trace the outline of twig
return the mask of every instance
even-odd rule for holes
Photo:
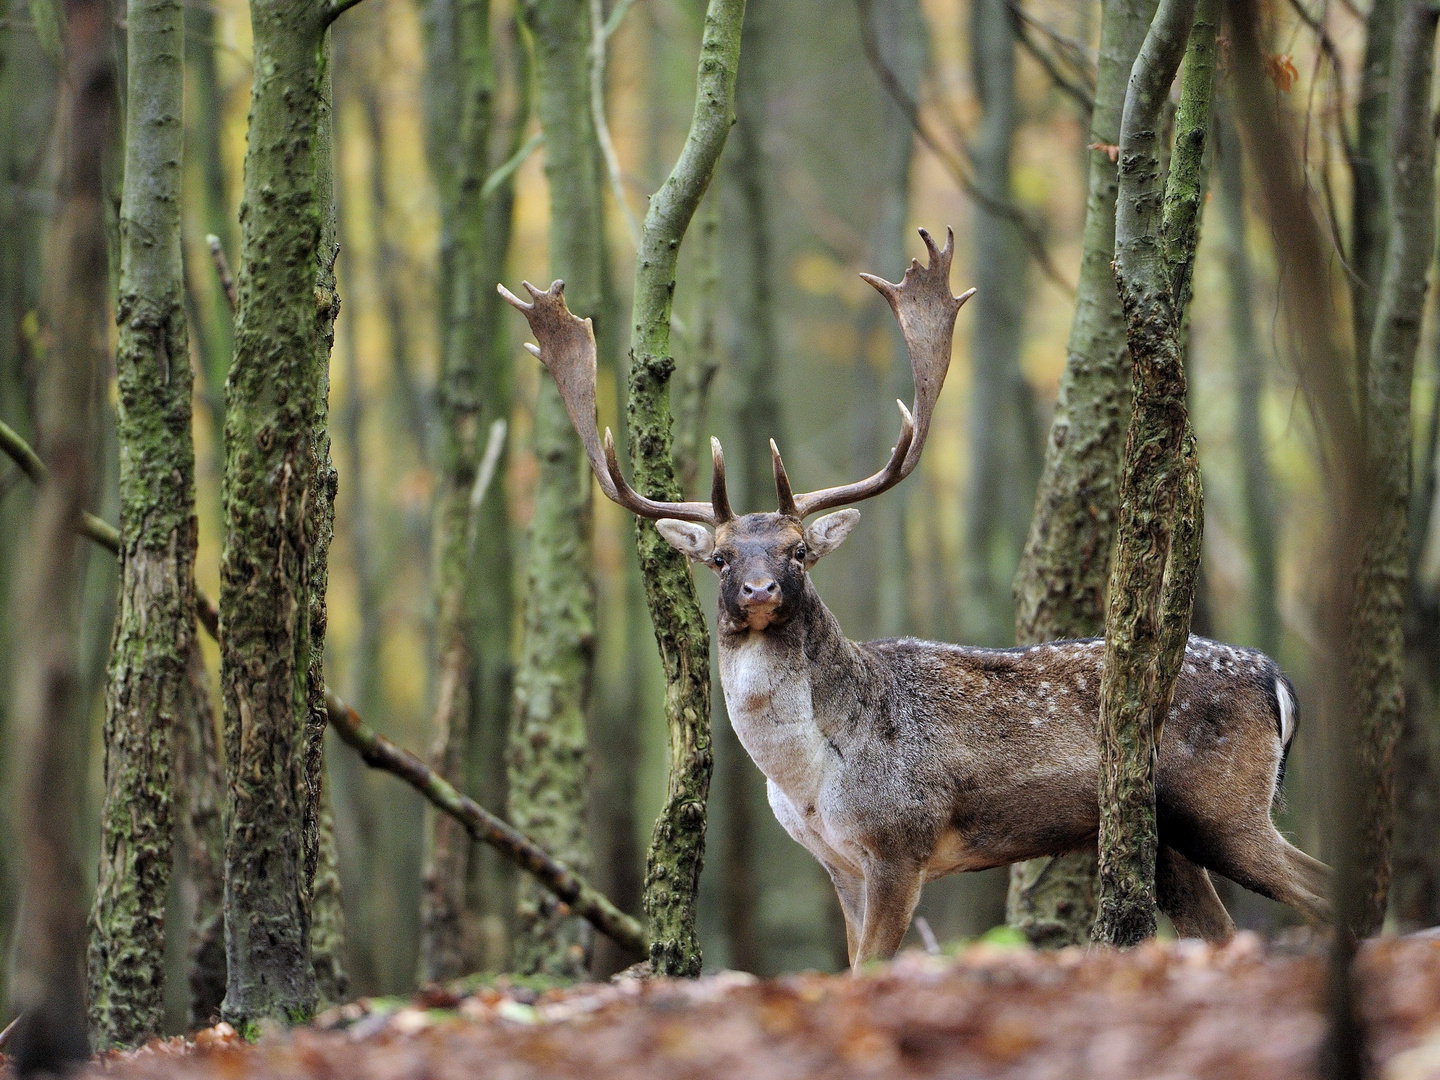
[[[649,941],[639,921],[619,910],[614,904],[579,875],[548,854],[538,844],[454,788],[414,755],[367,727],[355,711],[327,689],[326,700],[330,723],[340,738],[359,753],[366,764],[393,774],[410,784],[435,806],[461,823],[475,840],[484,842],[527,871],[579,915],[626,950],[640,957],[648,955]]]
[[[209,234],[206,238],[208,248],[216,269],[218,278],[232,315],[236,312],[238,305],[236,286],[227,261],[220,239],[215,235]]]
[[[478,511],[493,480],[504,445],[508,424],[502,417],[491,424],[486,447],[469,497],[466,536],[466,560],[468,577],[468,566],[473,554],[478,532]]]
[[[923,916],[917,916],[914,921],[914,925],[921,939],[926,951],[930,955],[938,955],[941,951],[937,938],[927,919]]]
[[[519,168],[535,149],[544,143],[544,131],[537,131],[508,159],[493,170],[483,183],[480,194],[482,201],[488,200]]]
[[[626,198],[620,167],[606,119],[604,85],[607,33],[602,0],[590,0],[590,8],[592,32],[590,78],[590,104],[597,140],[602,152],[612,193],[622,212],[633,246],[638,250],[640,243],[640,227]]]
[[[604,23],[603,28],[604,37],[608,40],[618,29],[635,0],[618,0],[609,17]]]
[[[870,16],[873,0],[858,0],[862,46],[871,65],[889,96],[901,109],[920,141],[937,156],[959,186],[987,211],[1012,223],[1018,230],[1042,272],[1069,296],[1076,296],[1076,290],[1055,267],[1038,229],[1021,209],[1008,201],[994,198],[979,187],[963,160],[941,142],[922,117],[919,104],[906,90],[879,50]]]
[[[1058,88],[1074,99],[1088,119],[1093,112],[1094,104],[1093,86],[1083,85],[1071,80],[1060,70],[1055,57],[1041,47],[1031,32],[1031,28],[1040,22],[1025,12],[1018,0],[1010,0],[1009,7],[1017,41],[1038,62]]]
[[[648,955],[648,940],[639,921],[619,910],[607,897],[518,831],[452,787],[414,756],[367,727],[357,713],[326,688],[328,718],[343,741],[360,752],[367,764],[393,773],[411,784],[440,809],[459,820],[475,839],[488,844],[531,874],[573,910],[622,947],[641,957]],[[48,471],[28,443],[0,421],[0,446],[37,485],[45,481]],[[472,494],[472,506],[482,499],[489,482],[484,473],[493,477],[504,435],[503,420],[492,425],[478,490],[479,498]],[[118,555],[119,531],[89,514],[87,523],[77,531]],[[210,635],[218,639],[218,612],[212,602],[196,589],[197,619]]]

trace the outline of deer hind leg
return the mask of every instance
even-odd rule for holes
[[[863,925],[865,909],[865,894],[864,879],[844,872],[827,863],[822,863],[834,884],[844,917],[847,941],[847,954],[851,965],[855,964]]]
[[[923,879],[921,869],[916,866],[876,863],[865,866],[863,921],[858,949],[851,962],[855,969],[869,960],[892,958],[898,950],[919,900]]]
[[[1206,870],[1187,859],[1173,848],[1163,845],[1159,848],[1156,871],[1157,905],[1171,920],[1179,937],[1197,937],[1216,942],[1227,941],[1234,935],[1235,927],[1220,899]]]
[[[1267,822],[1265,827],[1228,837],[1207,854],[1205,865],[1244,887],[1295,909],[1313,923],[1323,925],[1332,922],[1332,910],[1328,898],[1332,873],[1329,867],[1290,844],[1271,823]]]

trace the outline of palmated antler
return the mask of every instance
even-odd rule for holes
[[[546,292],[525,281],[521,283],[533,300],[528,304],[498,284],[498,292],[525,316],[539,345],[526,343],[526,349],[539,358],[554,379],[601,488],[607,497],[638,516],[651,519],[672,518],[715,526],[733,518],[727,495],[723,456],[719,442],[711,439],[713,466],[712,501],[672,503],[652,500],[635,492],[622,475],[611,430],[605,429],[603,444],[598,431],[596,407],[596,347],[590,318],[580,319],[567,309],[563,296],[564,282],[557,279]]]
[[[793,496],[778,449],[772,439],[771,446],[780,513],[801,518],[821,510],[870,498],[896,485],[914,470],[923,450],[934,408],[950,363],[954,324],[958,311],[976,290],[972,288],[958,297],[950,295],[949,273],[953,256],[953,231],[948,228],[945,247],[940,251],[926,229],[918,230],[928,250],[928,265],[923,267],[914,259],[898,285],[870,274],[860,275],[887,299],[899,321],[910,358],[915,386],[913,412],[897,401],[902,417],[901,430],[886,466],[866,480]]]

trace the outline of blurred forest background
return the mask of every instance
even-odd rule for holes
[[[994,646],[1014,643],[1011,582],[1023,547],[1066,349],[1084,225],[1088,119],[1100,6],[1087,0],[749,0],[735,128],[707,204],[682,253],[677,300],[677,390],[697,394],[714,366],[706,409],[682,440],[717,433],[730,451],[737,509],[770,509],[766,439],[775,436],[799,485],[814,488],[869,473],[882,462],[895,432],[894,398],[911,396],[905,352],[886,305],[857,276],[863,270],[896,280],[919,247],[914,228],[956,229],[955,289],[982,288],[958,324],[954,364],[918,474],[868,508],[854,539],[817,572],[819,589],[852,639],[905,634]],[[432,541],[441,434],[436,388],[445,333],[441,296],[448,239],[441,224],[457,134],[443,107],[453,0],[368,0],[334,26],[334,132],[340,297],[330,396],[334,460],[340,477],[329,577],[328,682],[376,728],[417,751],[430,743],[437,677]],[[1318,730],[1303,721],[1315,631],[1313,562],[1322,496],[1309,418],[1284,355],[1270,239],[1259,218],[1221,100],[1190,315],[1190,395],[1206,485],[1204,566],[1195,631],[1268,651],[1295,678],[1303,711],[1281,824],[1305,850],[1326,858]],[[250,73],[250,23],[244,0],[189,0],[186,12],[185,266],[197,393],[198,585],[218,595],[221,386],[230,351],[230,319],[205,240],[213,233],[235,263]],[[594,501],[597,665],[590,702],[592,878],[623,907],[637,911],[645,845],[665,791],[663,682],[637,578],[630,517],[601,497]],[[820,865],[782,832],[765,804],[763,780],[728,731],[716,676],[716,773],[700,911],[706,968],[842,970],[846,947],[838,906]],[[601,316],[600,422],[619,429],[616,375],[634,260],[633,222],[675,158],[690,121],[702,6],[692,0],[621,0],[611,7],[604,100],[618,173],[606,199],[609,311]],[[422,798],[335,744],[326,754],[336,817],[352,995],[402,992],[415,984],[420,936]],[[6,48],[3,160],[6,329],[0,363],[0,418],[27,434],[33,403],[38,266],[29,258],[48,213],[49,144],[56,78],[22,2],[0,5]],[[1350,198],[1332,127],[1342,101],[1311,24],[1319,18],[1349,87],[1357,86],[1364,20],[1350,3],[1272,3],[1285,53],[1274,61],[1275,86],[1308,115],[1308,173],[1343,207]],[[505,283],[547,283],[549,203],[537,122],[525,109],[526,41],[509,0],[492,3],[504,160],[520,149]],[[529,432],[541,366],[522,349],[523,319],[501,319],[512,397],[502,490],[482,524],[509,554],[485,564],[512,578],[508,636],[517,645],[535,464]],[[84,671],[94,719],[85,820],[98,840],[103,694],[117,575],[111,555],[87,550]],[[930,884],[918,911],[942,940],[980,934],[1004,921],[1007,874],[1002,869]],[[0,594],[10,589],[33,494],[16,469],[0,469]],[[480,873],[489,897],[470,933],[483,963],[502,955],[508,873],[488,856]],[[1440,337],[1429,325],[1418,363],[1416,439],[1430,438]],[[94,510],[116,520],[113,388],[104,405],[106,479]],[[1240,924],[1271,928],[1290,919],[1280,907],[1232,889]],[[493,771],[474,763],[470,791],[500,809]],[[25,628],[0,617],[0,673]],[[170,920],[173,964],[184,965],[184,920]],[[183,978],[172,978],[172,1024],[184,1027]],[[18,892],[10,856],[0,899],[10,909]],[[706,609],[713,612],[713,580],[700,574]]]

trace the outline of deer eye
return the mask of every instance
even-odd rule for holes
[[[716,569],[723,568],[726,564],[726,559],[722,554],[717,553],[712,556],[712,563]]]
[[[794,557],[797,561],[805,561],[807,554],[807,549],[804,543],[801,543],[795,548]]]

